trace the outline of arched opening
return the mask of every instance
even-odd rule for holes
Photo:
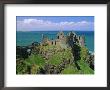
[[[59,35],[57,38],[59,39]]]
[[[56,42],[55,40],[55,44],[56,46]]]
[[[53,42],[52,40],[52,44],[53,46]]]

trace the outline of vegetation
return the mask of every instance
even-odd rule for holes
[[[17,71],[16,73],[19,74],[31,74],[29,73],[33,74],[36,74],[41,66],[41,68],[44,66],[45,62],[43,58],[39,55],[33,55],[33,53],[30,57],[24,60],[21,59],[21,60],[16,61],[17,67],[16,65]]]
[[[79,74],[80,72],[81,71],[77,71],[79,70],[73,65],[69,65],[60,73],[63,74]]]
[[[41,51],[39,51],[39,53],[35,54],[37,53],[32,53],[29,57],[25,59],[19,58],[20,59],[15,62],[17,62],[16,69],[17,69],[16,73],[19,74],[39,74],[46,73],[50,74],[52,73],[59,74],[57,73],[62,74],[93,74],[94,72],[95,71],[91,69],[86,61],[88,55],[88,51],[86,47],[81,47],[80,50],[79,54],[80,56],[75,56],[77,57],[81,57],[82,58],[77,58],[78,59],[80,60],[75,60],[76,58],[75,59],[74,60],[75,55],[78,55],[78,54],[72,53],[72,49],[71,48],[63,49],[59,48],[61,47],[51,46],[45,45],[47,46],[37,46],[36,49]],[[77,64],[80,68],[79,70],[76,65],[76,64],[77,62]],[[48,70],[45,69],[48,68]],[[41,52],[43,53],[40,53]]]
[[[78,66],[79,65],[81,70],[81,74],[94,74],[94,70],[92,70],[86,62],[83,61],[85,60],[81,60],[78,62]]]
[[[66,39],[68,39],[66,43],[68,43],[68,45],[64,43],[56,45],[49,45],[47,37],[45,38],[43,43],[41,44],[37,43],[39,42],[32,43],[32,46],[28,48],[28,47],[22,49],[22,47],[17,47],[17,54],[16,59],[17,57],[16,64],[16,73],[19,74],[94,74],[94,55],[91,55],[88,50],[84,45],[81,46],[76,36],[75,36],[74,40],[76,40],[76,43],[71,39],[73,34],[70,35],[72,36]]]

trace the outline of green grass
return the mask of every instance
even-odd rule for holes
[[[79,71],[72,65],[70,65],[62,71],[61,74],[79,74]]]
[[[86,64],[83,60],[79,60],[81,61],[78,61],[78,64],[81,70],[78,70],[74,65],[70,65],[65,68],[61,73],[62,74],[94,74],[94,71],[87,65],[89,64]]]
[[[72,57],[72,55],[71,50],[67,49],[63,52],[62,53],[63,58],[71,59]]]
[[[85,47],[81,47],[80,56],[82,60],[86,60],[86,59],[88,55],[88,49]]]
[[[41,47],[43,51],[53,50],[57,47],[54,45],[49,45],[51,46],[48,45],[46,46],[41,46],[40,49]]]
[[[16,73],[18,74],[22,74],[26,73],[27,67],[27,66],[22,59],[20,63],[16,65]]]
[[[63,59],[62,58],[62,54],[58,52],[59,53],[54,54],[48,61],[48,63],[52,64],[53,65],[59,65]]]
[[[41,55],[34,55],[32,54],[29,58],[25,60],[25,62],[28,66],[29,65],[35,64],[41,67],[44,66],[45,62],[45,61]]]
[[[82,75],[83,74],[93,74],[94,72],[89,66],[86,62],[88,55],[88,49],[85,47],[81,47],[80,55],[81,59],[79,60],[77,61],[79,62],[77,62],[80,67]]]
[[[45,63],[45,60],[39,55],[34,55],[32,54],[29,58],[24,60],[20,60],[20,62],[21,63],[17,64],[16,69],[17,72],[15,73],[20,74],[28,74],[29,70],[28,72],[28,67],[32,68],[31,69],[31,74],[34,74],[38,72],[36,71],[38,71],[40,67],[44,67]]]
[[[62,60],[66,59],[67,60],[72,59],[72,56],[71,51],[67,50],[66,50],[62,52],[58,52],[51,56],[53,57],[49,58],[48,63],[52,64],[53,65],[59,65],[62,61]]]
[[[25,74],[29,73],[29,71],[28,67],[32,69],[30,70],[31,74],[37,74],[39,71],[40,66],[41,68],[45,68],[44,67],[47,61],[48,65],[49,64],[57,66],[61,64],[63,62],[61,61],[68,60],[72,60],[73,56],[71,52],[71,49],[70,48],[62,49],[60,48],[62,47],[58,47],[53,45],[50,46],[48,45],[46,46],[42,46],[40,47],[39,45],[40,50],[47,53],[55,52],[48,58],[50,59],[46,60],[39,54],[35,55],[37,54],[33,54],[29,56],[30,57],[24,60],[20,60],[17,64],[16,67],[17,71],[16,69],[17,72],[15,73],[20,74]],[[71,64],[70,66],[70,63],[66,65],[63,71],[61,71],[61,74],[94,74],[94,70],[92,70],[86,62],[86,61],[88,54],[88,49],[85,47],[81,47],[80,56],[81,57],[80,60],[77,61],[77,63],[79,66],[81,70],[78,70],[75,65],[73,61]]]
[[[80,67],[82,74],[94,74],[94,71],[90,68],[88,64],[83,61],[85,60],[80,60],[79,62],[78,60],[78,64]]]

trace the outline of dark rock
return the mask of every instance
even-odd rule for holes
[[[27,46],[17,46],[16,48],[16,52],[17,58],[24,58],[24,59],[28,58],[29,55],[31,55],[31,50],[32,52],[31,48],[30,48]]]

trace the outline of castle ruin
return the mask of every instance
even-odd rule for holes
[[[66,47],[70,46],[71,48],[74,44],[78,44],[83,47],[84,45],[85,47],[85,40],[84,36],[79,36],[77,35],[73,32],[69,32],[68,35],[63,35],[65,34],[61,31],[56,35],[56,39],[52,40],[50,40],[47,36],[46,38],[43,34],[42,37],[42,43],[40,44],[45,45],[51,45],[62,46],[66,45]]]

